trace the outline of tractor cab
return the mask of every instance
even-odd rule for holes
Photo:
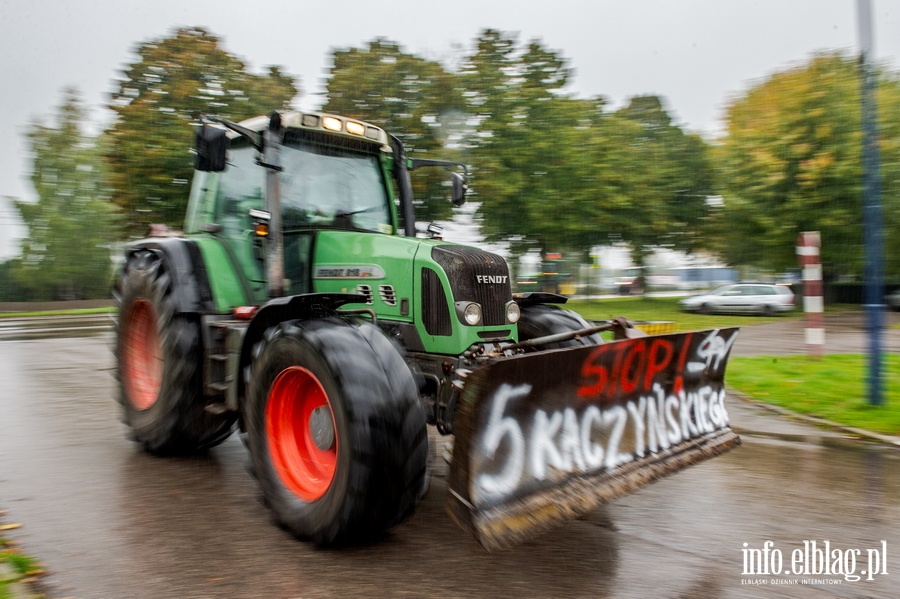
[[[406,160],[401,143],[377,126],[344,117],[319,113],[285,112],[257,118],[238,124],[218,118],[203,123],[196,134],[196,173],[184,227],[188,236],[208,232],[224,240],[230,255],[250,284],[255,303],[283,295],[297,295],[315,291],[309,266],[315,234],[323,230],[415,236],[412,196],[407,169],[423,166],[456,167],[454,163],[431,160]],[[452,181],[453,202],[457,205],[464,203],[465,179],[454,171]]]
[[[197,169],[185,224],[186,234],[211,233],[221,238],[246,278],[253,284],[257,302],[266,299],[261,287],[267,279],[267,254],[280,246],[283,263],[282,273],[273,273],[282,286],[274,295],[295,295],[313,291],[308,267],[314,232],[327,229],[393,234],[397,232],[397,214],[391,184],[394,157],[387,134],[378,127],[335,116],[291,112],[268,118],[260,117],[239,125],[221,120],[222,126],[202,125],[197,134]]]

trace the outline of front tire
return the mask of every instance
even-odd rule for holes
[[[555,305],[545,304],[535,304],[522,307],[520,319],[518,322],[519,340],[524,341],[554,334],[576,331],[593,326],[577,313],[573,311],[563,309]],[[539,350],[573,347],[577,347],[598,345],[603,343],[601,335],[595,334],[540,346]]]
[[[425,417],[410,370],[389,340],[371,324],[352,324],[334,317],[281,323],[268,329],[253,351],[254,359],[248,381],[249,394],[245,413],[248,443],[254,472],[277,522],[296,536],[323,546],[368,539],[381,534],[413,513],[423,488],[427,457]]]
[[[206,412],[202,389],[202,355],[199,318],[195,315],[176,313],[173,282],[165,258],[150,250],[139,250],[130,256],[117,283],[119,310],[116,351],[120,389],[119,400],[123,410],[123,420],[131,429],[133,438],[152,454],[187,454],[210,448],[226,439],[232,433],[234,414],[217,415]]]

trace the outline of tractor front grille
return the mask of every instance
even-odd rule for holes
[[[454,301],[472,301],[481,304],[483,315],[482,326],[506,325],[506,303],[512,300],[507,262],[498,255],[474,248],[462,246],[445,245],[436,247],[432,251],[432,257],[445,271],[449,280]]]

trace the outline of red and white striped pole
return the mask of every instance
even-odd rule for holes
[[[820,232],[802,232],[798,235],[796,251],[802,271],[803,289],[803,302],[806,319],[805,338],[808,352],[813,355],[820,356],[823,352],[825,340],[824,320],[823,316],[824,308],[822,272],[820,257]]]

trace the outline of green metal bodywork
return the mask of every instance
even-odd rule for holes
[[[379,319],[414,323],[427,353],[459,355],[472,345],[484,340],[479,334],[503,328],[511,332],[506,338],[515,338],[515,327],[485,327],[464,325],[457,317],[452,301],[450,282],[442,268],[431,258],[432,247],[449,244],[443,241],[376,234],[341,231],[321,231],[316,234],[313,268],[314,292],[331,292],[357,293],[360,286],[368,286],[372,292],[371,305],[348,304],[348,308],[371,308]],[[451,316],[452,334],[444,336],[431,335],[426,331],[421,316],[422,268],[429,268],[437,273],[447,294]],[[394,302],[388,303],[380,296],[379,289],[383,284],[393,287]]]
[[[498,327],[467,326],[456,318],[447,275],[431,257],[431,248],[437,245],[448,245],[447,242],[370,233],[343,231],[318,231],[310,234],[309,244],[314,248],[311,269],[311,286],[307,292],[359,293],[361,286],[371,289],[371,304],[346,304],[347,309],[371,309],[379,319],[414,324],[427,353],[459,355],[472,345],[484,340],[479,334],[498,330]],[[208,272],[214,304],[218,313],[227,314],[242,306],[262,305],[267,300],[265,283],[245,276],[247,269],[225,239],[209,232],[191,236],[199,246]],[[451,313],[452,335],[429,335],[421,318],[422,268],[429,268],[437,273],[448,294],[448,309]],[[389,302],[379,292],[381,286],[391,286],[395,300]],[[517,340],[514,326],[509,324],[507,338]],[[255,266],[249,269],[254,274],[260,266]]]

